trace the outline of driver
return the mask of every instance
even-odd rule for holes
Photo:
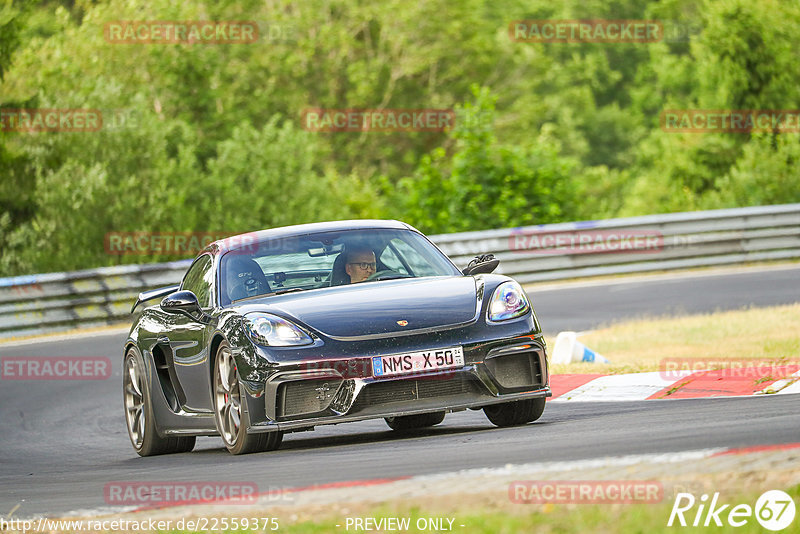
[[[356,248],[346,252],[345,263],[345,272],[350,278],[350,283],[356,283],[365,281],[370,276],[376,272],[376,260],[374,252],[368,248]]]

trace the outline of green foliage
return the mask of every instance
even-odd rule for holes
[[[428,232],[449,232],[650,213],[797,201],[800,179],[795,169],[800,143],[796,134],[726,134],[670,133],[660,129],[659,116],[663,109],[800,109],[800,33],[800,5],[794,0],[614,0],[533,0],[434,2],[323,0],[312,2],[238,0],[234,2],[112,0],[104,2],[7,2],[0,4],[0,108],[89,108],[102,110],[108,120],[100,132],[66,133],[0,132],[0,276],[168,258],[159,256],[114,256],[105,252],[102,239],[109,232],[211,231],[232,233],[315,220],[369,217],[402,219]],[[104,24],[124,20],[255,20],[262,34],[257,43],[236,45],[112,44],[104,40]],[[513,19],[650,19],[663,21],[669,38],[656,43],[523,43],[510,40],[507,27]],[[308,132],[301,126],[301,112],[307,107],[456,109],[458,126],[448,132]]]
[[[474,101],[456,108],[457,124],[450,137],[454,142],[453,154],[448,158],[442,149],[437,149],[431,154],[424,157],[414,176],[402,180],[399,189],[402,209],[423,231],[439,233],[535,224],[558,221],[572,214],[564,211],[570,197],[570,174],[575,163],[558,155],[558,145],[545,135],[540,135],[525,146],[506,146],[498,143],[494,131],[495,100],[486,88],[473,87]]]
[[[166,256],[110,256],[104,247],[107,232],[212,232],[232,235],[266,227],[328,219],[354,217],[370,210],[353,197],[365,195],[364,187],[356,177],[341,177],[332,172],[324,174],[317,170],[316,148],[311,135],[285,122],[281,127],[276,116],[259,130],[246,123],[240,126],[214,150],[219,156],[209,161],[205,170],[198,163],[199,142],[193,130],[181,120],[163,120],[144,110],[127,118],[131,123],[98,135],[74,134],[40,134],[29,139],[46,158],[34,158],[32,168],[36,178],[36,216],[10,231],[2,268],[20,273],[36,268],[38,261],[66,269],[121,261],[166,260]]]
[[[747,205],[763,205],[800,202],[800,134],[786,133],[781,135],[763,134],[757,135],[744,148],[742,156],[726,175],[721,178],[718,183],[719,192],[717,196],[708,199],[709,207],[717,207]]]
[[[23,26],[23,21],[33,3],[30,1],[13,2],[9,0],[0,5],[0,81],[3,80],[8,69],[12,62],[12,56],[21,43],[21,33]]]
[[[231,138],[217,145],[217,158],[209,162],[209,172],[188,193],[187,200],[205,219],[194,221],[192,228],[204,225],[210,230],[217,228],[227,228],[241,232],[251,228],[263,228],[357,216],[369,210],[359,204],[355,196],[362,196],[364,187],[355,176],[341,176],[332,171],[324,175],[315,169],[319,166],[318,147],[313,135],[298,129],[288,122],[279,127],[279,117],[275,116],[259,130],[246,123],[234,129]],[[248,199],[246,211],[241,209],[242,199]]]

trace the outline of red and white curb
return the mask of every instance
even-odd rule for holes
[[[450,493],[480,493],[493,488],[507,491],[509,480],[518,480],[522,477],[547,479],[557,475],[572,479],[582,472],[601,479],[618,477],[622,473],[634,474],[636,466],[647,466],[658,479],[666,473],[673,473],[675,464],[685,470],[703,460],[743,455],[799,450],[800,443],[792,443],[739,447],[719,447],[680,451],[636,454],[558,461],[533,462],[492,467],[480,467],[447,472],[391,478],[358,480],[335,484],[322,484],[259,494],[264,503],[274,502],[271,498],[293,495],[295,499],[288,505],[313,503],[319,505],[326,502],[340,503],[344,500],[373,500],[380,501],[429,495],[439,496]],[[344,499],[340,490],[348,489]]]
[[[479,493],[493,488],[507,490],[508,480],[526,476],[547,479],[554,475],[564,476],[569,473],[588,472],[601,479],[624,470],[630,474],[635,466],[645,465],[652,469],[660,465],[671,471],[670,465],[690,466],[702,460],[737,455],[800,450],[800,443],[791,443],[738,447],[717,447],[682,451],[649,453],[599,457],[574,460],[536,462],[490,467],[482,467],[422,475],[411,475],[388,478],[365,479],[281,489],[259,493],[257,506],[297,506],[335,504],[340,506],[343,502],[372,501],[378,502],[400,498],[423,497],[427,495],[442,495],[450,493]],[[226,506],[224,501],[203,504],[207,511],[209,506]],[[180,509],[183,504],[162,506],[161,510]],[[141,508],[137,511],[152,512],[154,508]]]
[[[754,367],[732,370],[726,369],[703,371],[679,370],[614,375],[594,374],[570,374],[552,375],[550,380],[553,393],[552,402],[578,401],[583,402],[698,398],[800,393],[800,365],[787,365],[778,367]]]

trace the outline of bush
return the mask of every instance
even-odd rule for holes
[[[559,156],[559,145],[544,132],[525,146],[509,146],[498,143],[492,123],[495,114],[494,99],[488,90],[474,87],[474,101],[456,109],[456,116],[462,118],[450,135],[454,148],[449,156],[442,147],[423,157],[415,174],[400,181],[398,194],[399,215],[429,233],[453,232],[548,223],[571,217],[575,213],[571,175],[577,165],[572,161]]]

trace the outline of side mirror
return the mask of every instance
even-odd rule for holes
[[[493,254],[477,255],[462,271],[462,273],[467,276],[479,274],[485,274],[493,272],[499,264],[499,260],[495,258]]]
[[[200,313],[201,309],[197,297],[193,292],[184,290],[173,293],[164,298],[161,302],[160,306],[165,312],[176,313],[186,313],[191,314]]]

